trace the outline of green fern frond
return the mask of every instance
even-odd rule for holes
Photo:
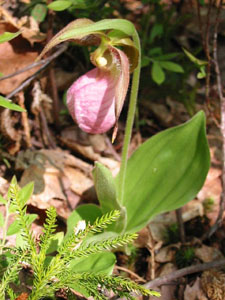
[[[76,250],[71,253],[70,254],[69,259],[75,258],[84,257],[107,250],[111,250],[111,249],[123,246],[132,242],[137,238],[137,234],[123,234],[125,235],[117,236],[117,237],[98,242],[94,244],[89,244],[88,246],[84,247],[81,249]]]
[[[14,300],[18,297],[17,296],[12,289],[8,287],[6,291],[6,293],[9,297],[10,300]]]
[[[22,255],[15,260],[11,262],[7,269],[4,273],[2,280],[0,284],[0,299],[5,299],[5,294],[7,289],[9,285],[9,283],[13,282],[18,276],[19,271],[22,269],[22,263],[26,255],[25,251]]]
[[[93,233],[97,233],[101,232],[118,219],[120,215],[120,211],[119,210],[115,210],[105,214],[99,218],[98,217],[92,226],[90,226],[90,232]]]
[[[76,274],[72,279],[77,280],[78,284],[85,287],[85,288],[89,287],[89,291],[92,296],[96,299],[96,292],[99,291],[98,294],[100,294],[98,299],[105,299],[103,292],[112,290],[113,292],[121,297],[125,297],[128,299],[133,299],[131,293],[137,294],[136,295],[140,294],[146,296],[154,296],[159,297],[160,295],[159,293],[151,290],[149,290],[138,284],[128,279],[123,278],[118,276],[117,277],[111,276],[104,274],[98,273],[100,274],[90,273],[84,273],[80,274]]]
[[[56,219],[57,215],[56,210],[54,207],[51,207],[46,210],[47,217],[44,225],[43,234],[40,238],[40,244],[41,252],[46,251],[49,245],[54,232],[57,226],[56,223]]]
[[[59,248],[58,251],[61,256],[68,256],[71,252],[72,251],[78,247],[79,247],[86,237],[88,233],[88,230],[83,230],[85,231],[79,231],[77,235],[76,236],[74,232],[67,238],[66,239]]]
[[[14,177],[10,185],[8,193],[8,197],[11,201],[11,205],[15,208],[17,214],[17,218],[20,224],[21,228],[21,234],[26,242],[27,242],[27,246],[32,250],[30,251],[36,252],[36,249],[35,240],[30,230],[31,226],[29,223],[27,214],[26,213],[27,208],[28,207],[24,206],[24,202],[19,193],[20,188],[17,184],[15,177]]]

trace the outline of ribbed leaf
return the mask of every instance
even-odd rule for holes
[[[185,124],[166,130],[156,135],[141,145],[131,157],[128,162],[127,173],[125,182],[124,199],[123,205],[127,208],[127,226],[126,231],[130,232],[134,232],[142,228],[157,214],[175,209],[182,206],[189,201],[193,199],[201,188],[207,175],[210,163],[210,156],[205,131],[205,117],[203,112],[199,112],[198,114]],[[119,177],[117,176],[117,182]]]

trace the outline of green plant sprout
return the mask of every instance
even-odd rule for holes
[[[123,246],[132,242],[138,236],[135,234],[126,234],[108,239],[103,239],[94,243],[87,243],[85,238],[89,235],[102,232],[108,226],[117,220],[120,213],[116,210],[104,215],[96,220],[92,225],[84,221],[80,221],[69,235],[54,249],[51,246],[55,236],[57,214],[55,208],[51,207],[47,210],[47,217],[44,226],[43,233],[37,241],[32,233],[31,226],[31,218],[26,212],[27,208],[26,203],[32,193],[33,188],[33,184],[31,183],[20,189],[14,176],[11,183],[8,191],[7,200],[0,198],[6,207],[6,218],[1,217],[1,226],[3,226],[4,235],[0,248],[1,253],[0,257],[6,259],[1,259],[0,263],[6,260],[8,264],[2,274],[3,265],[1,265],[0,299],[2,300],[8,297],[12,300],[18,296],[11,286],[11,282],[16,286],[20,284],[19,273],[21,269],[25,266],[32,270],[32,289],[28,296],[28,300],[38,300],[44,297],[54,297],[54,294],[60,289],[65,289],[68,293],[71,288],[75,289],[80,288],[84,293],[94,297],[96,299],[107,299],[103,292],[107,290],[112,290],[115,294],[128,299],[132,299],[131,293],[159,296],[159,293],[147,289],[127,279],[120,277],[116,277],[100,272],[96,272],[92,269],[85,272],[80,272],[79,268],[74,267],[74,261],[84,258],[94,254],[104,254],[104,251]],[[9,211],[16,214],[17,233],[19,231],[20,241],[16,247],[6,247],[6,241]],[[50,253],[57,251],[55,257]]]

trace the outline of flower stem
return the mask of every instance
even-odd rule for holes
[[[140,42],[138,34],[135,29],[135,31],[133,37],[134,42],[139,51],[139,56],[138,65],[133,74],[132,84],[130,98],[129,106],[126,124],[124,139],[121,164],[119,176],[118,195],[118,200],[123,206],[124,190],[126,173],[128,157],[129,144],[130,144],[131,137],[135,114],[137,102],[137,99],[139,84],[141,65],[141,51]]]

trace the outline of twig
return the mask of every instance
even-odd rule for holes
[[[204,49],[206,49],[205,45],[204,32],[202,22],[201,12],[200,5],[199,1],[197,1],[197,8],[198,20],[200,32],[202,40],[203,47],[205,52],[207,51]]]
[[[40,107],[40,123],[42,127],[43,140],[45,144],[49,144],[51,148],[52,149],[56,149],[56,145],[50,133],[46,119],[45,115],[43,111],[42,107]],[[48,138],[47,139],[47,142],[46,139],[44,137]]]
[[[142,282],[146,282],[146,280],[141,277],[137,274],[130,270],[124,267],[118,266],[116,264],[115,268],[118,270],[120,270],[129,274],[136,278],[138,281]]]
[[[28,118],[27,111],[25,111],[21,113],[23,127],[24,129],[25,142],[27,147],[30,148],[32,147],[30,131],[29,121]],[[24,93],[23,92],[19,92],[21,93],[18,93],[18,102],[21,107],[25,109],[24,101],[25,101],[24,97]]]
[[[203,239],[212,236],[215,232],[221,225],[223,219],[223,215],[225,208],[225,98],[223,94],[223,87],[222,83],[220,70],[218,61],[217,50],[217,46],[218,28],[220,20],[220,12],[222,8],[223,1],[221,0],[218,6],[214,31],[213,46],[213,61],[214,63],[217,82],[217,88],[220,101],[221,111],[221,122],[220,127],[222,138],[222,174],[221,178],[222,184],[222,190],[220,199],[220,203],[219,212],[216,220],[214,225],[210,228],[209,232],[203,236]]]
[[[163,285],[168,285],[169,283],[173,283],[173,281],[184,276],[189,275],[195,273],[201,272],[214,268],[223,268],[225,265],[225,258],[221,260],[215,261],[196,265],[184,268],[173,272],[164,276],[155,279],[143,285],[143,287],[147,288],[148,289],[154,289]],[[112,299],[122,300],[125,298],[114,298],[114,296]]]
[[[210,94],[210,87],[211,69],[211,58],[209,45],[209,41],[210,23],[210,18],[213,1],[211,0],[210,0],[209,5],[209,6],[207,14],[206,28],[205,35],[205,51],[208,62],[207,66],[206,79],[206,99],[208,106],[209,108],[210,106],[210,102],[209,98]]]
[[[168,283],[177,279],[184,276],[195,273],[202,272],[209,269],[214,268],[221,268],[225,266],[225,259],[220,260],[216,261],[200,264],[184,268],[173,272],[167,275],[157,278],[154,280],[149,282],[144,285],[145,288],[155,288]]]
[[[18,87],[5,97],[9,98],[8,99],[12,97],[22,90],[32,82],[47,66],[53,59],[57,57],[61,54],[67,49],[67,45],[63,45],[60,49],[51,56],[53,58],[50,60],[46,59],[45,61],[46,61],[40,68],[40,69],[31,76]]]
[[[150,229],[148,225],[147,230],[148,228],[149,238],[147,245],[146,245],[151,255],[150,257],[151,267],[151,278],[152,280],[155,279],[155,271],[156,267],[155,260],[155,242],[152,236],[151,230]]]
[[[57,87],[56,83],[55,74],[53,68],[53,66],[51,66],[49,70],[49,75],[51,91],[53,102],[53,109],[54,123],[57,129],[61,128],[60,127],[59,110],[59,100]],[[47,38],[47,42],[48,42],[52,39],[53,35],[53,27],[54,15],[54,11],[50,10],[48,10],[48,23]],[[47,0],[47,4],[49,5],[52,1],[53,0]]]
[[[7,75],[0,77],[0,81],[13,77],[29,70],[40,65],[42,65],[46,63],[48,63],[48,64],[57,57],[61,54],[67,49],[68,45],[69,44],[64,44],[63,46],[59,46],[61,47],[53,54],[45,59],[43,59],[39,61],[33,63],[15,72],[8,75]]]
[[[180,208],[176,210],[176,215],[179,231],[180,239],[182,243],[185,243],[186,239],[185,233],[184,224],[182,217],[182,208]]]
[[[33,81],[46,67],[49,64],[47,63],[46,63],[40,67],[41,68],[26,80],[18,87],[6,96],[6,98],[10,99],[12,97],[17,94],[17,93],[21,91]]]

